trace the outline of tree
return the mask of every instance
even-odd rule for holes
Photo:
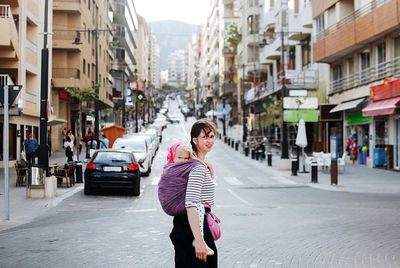
[[[242,37],[243,36],[239,33],[237,23],[231,23],[225,26],[225,41],[230,45],[233,52],[236,52],[237,47],[240,42],[241,42]]]
[[[65,89],[68,93],[70,95],[75,98],[79,101],[79,121],[77,133],[78,133],[79,137],[81,132],[82,112],[82,106],[83,102],[89,103],[94,101],[97,100],[100,86],[100,84],[96,84],[94,87],[76,88],[65,88]],[[79,161],[79,153],[77,153],[77,158]],[[77,145],[79,144],[80,140],[77,140]],[[78,150],[75,151],[78,152]]]

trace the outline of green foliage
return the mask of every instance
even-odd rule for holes
[[[97,92],[100,86],[100,84],[98,84],[94,86],[96,87],[75,88],[65,88],[66,91],[73,97],[77,99],[81,102],[90,102],[94,101],[98,98],[98,94]]]
[[[280,125],[281,116],[282,112],[282,100],[276,100],[273,96],[269,96],[269,105],[265,105],[267,106],[266,109],[268,117],[267,118],[267,124],[270,125],[274,124],[275,125]]]
[[[236,50],[238,45],[241,41],[242,37],[243,36],[239,33],[237,23],[231,23],[225,26],[225,41],[230,44],[230,45],[235,52]]]

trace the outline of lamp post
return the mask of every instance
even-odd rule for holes
[[[137,95],[135,98],[135,132],[137,133],[139,132],[138,127],[138,104]],[[136,87],[136,91],[138,87],[137,71],[138,73],[137,69],[134,70],[135,75]]]
[[[282,134],[282,138],[281,145],[282,143],[281,159],[289,159],[288,146],[287,124],[285,121],[283,116],[284,112],[284,105],[282,105],[282,114],[281,118]],[[282,103],[284,98],[287,95],[286,90],[287,92],[286,85],[285,69],[284,50],[284,33],[285,32],[281,31],[281,54],[282,74],[282,88],[281,93]]]

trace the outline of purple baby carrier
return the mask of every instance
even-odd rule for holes
[[[194,167],[202,163],[198,160],[194,159],[185,162],[175,163],[168,163],[164,166],[163,171],[159,183],[158,196],[162,207],[165,212],[166,213],[171,216],[174,216],[186,213],[185,202],[186,193],[186,189],[188,181],[189,174]]]

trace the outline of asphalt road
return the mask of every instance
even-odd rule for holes
[[[222,237],[217,243],[220,267],[400,267],[400,195],[359,194],[327,191],[310,188],[287,179],[267,167],[245,157],[218,140],[213,150],[207,157],[215,169],[217,186],[215,211],[222,221]],[[94,196],[85,196],[82,191],[65,200],[61,204],[33,222],[16,228],[0,232],[0,267],[174,267],[174,251],[168,236],[172,226],[172,218],[163,213],[157,200],[157,183],[166,159],[167,146],[175,140],[187,140],[193,118],[184,123],[176,102],[171,102],[170,113],[181,117],[181,123],[170,125],[164,132],[163,141],[155,159],[150,176],[142,178],[141,196],[133,197],[117,194]]]

